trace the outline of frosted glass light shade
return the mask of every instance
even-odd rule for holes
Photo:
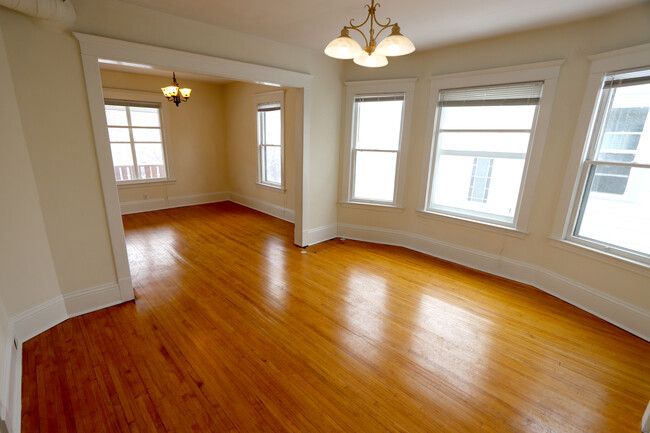
[[[359,56],[354,58],[354,62],[360,66],[369,67],[381,67],[387,65],[388,61],[386,57],[382,55],[378,55],[377,53],[373,53],[369,55],[365,52]]]
[[[189,98],[191,93],[192,89],[188,88],[181,88],[180,90],[181,96],[185,98]]]
[[[174,96],[178,95],[179,89],[177,86],[171,85],[173,86],[168,86],[161,89],[165,97],[174,97]]]
[[[391,35],[380,42],[375,51],[377,54],[385,56],[399,56],[409,54],[415,51],[414,44],[406,37],[401,34],[399,26],[396,25],[393,29]]]
[[[328,56],[339,59],[352,59],[361,55],[363,51],[359,43],[350,37],[347,29],[344,29],[341,33],[341,35],[328,44],[324,51]]]

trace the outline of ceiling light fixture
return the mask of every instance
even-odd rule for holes
[[[391,19],[387,18],[387,24],[381,24],[375,17],[376,10],[380,5],[371,0],[371,5],[364,5],[368,10],[368,15],[363,23],[354,26],[354,19],[350,20],[350,26],[344,26],[339,37],[328,44],[324,51],[328,56],[339,59],[353,59],[356,64],[367,67],[382,67],[388,63],[387,56],[399,56],[411,53],[415,50],[413,43],[400,33],[400,28],[397,23],[391,23]],[[361,48],[360,44],[350,37],[349,30],[355,30],[361,34],[365,42],[365,47]],[[392,29],[390,35],[384,39],[377,45],[377,37],[388,28]],[[369,22],[370,24],[369,35],[368,37],[359,29]],[[381,29],[375,36],[375,24]]]
[[[175,73],[174,71],[172,85],[165,87],[161,88],[164,95],[168,100],[174,103],[178,106],[182,102],[187,102],[190,96],[192,89],[188,88],[181,88],[177,82],[175,77]]]

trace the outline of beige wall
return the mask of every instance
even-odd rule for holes
[[[344,73],[345,80],[363,80],[414,77],[418,78],[409,147],[405,209],[403,213],[383,212],[339,207],[339,223],[362,225],[404,231],[467,248],[539,266],[644,309],[650,311],[649,281],[648,277],[597,261],[553,246],[547,238],[551,233],[566,168],[573,141],[576,123],[581,106],[589,67],[588,55],[650,42],[650,3],[594,19],[417,53],[403,58],[391,59],[387,67],[376,70],[363,69],[347,61]],[[566,63],[562,66],[529,227],[530,233],[523,239],[427,218],[417,214],[416,210],[422,193],[421,180],[426,174],[423,161],[428,160],[425,150],[429,76],[545,61],[566,58]]]
[[[0,234],[0,333],[7,331],[6,314],[10,317],[59,294],[59,287],[40,203],[43,192],[39,190],[30,158],[29,151],[21,125],[21,120],[3,42],[3,34],[0,34],[0,80],[5,86],[4,100],[0,107],[0,129],[2,136],[0,143]],[[2,339],[0,343],[3,348],[6,340]],[[0,366],[5,359],[0,356]]]
[[[296,108],[298,90],[293,88],[281,89],[275,87],[239,82],[235,82],[225,86],[226,126],[226,135],[230,192],[254,199],[263,201],[290,210],[295,210],[295,147],[296,143],[295,126],[297,113]],[[285,191],[273,189],[258,185],[257,160],[257,123],[255,94],[284,91],[285,173]]]
[[[136,187],[123,187],[118,190],[121,203],[126,202],[188,196],[222,192],[228,190],[226,171],[223,86],[215,84],[184,79],[182,73],[178,73],[177,79],[184,85],[193,89],[191,100],[177,107],[170,102],[164,101],[166,146],[175,181],[172,185]],[[106,89],[118,89],[147,92],[158,94],[160,88],[169,84],[171,77],[163,77],[101,70],[102,85]]]

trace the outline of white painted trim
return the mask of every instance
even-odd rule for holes
[[[27,310],[9,319],[9,321],[16,337],[20,343],[24,342],[54,326],[66,320],[68,316],[62,294],[53,298]]]
[[[6,422],[10,433],[20,433],[21,411],[22,355],[22,346],[24,342],[70,318],[95,311],[124,302],[119,285],[115,283],[106,284],[57,296],[9,319],[8,327],[6,368],[3,379],[2,395],[6,400]],[[13,345],[14,336],[18,344],[17,351]]]
[[[9,353],[9,364],[6,365],[8,371],[7,378],[8,387],[7,414],[5,420],[9,433],[21,433],[21,422],[22,370],[22,343],[18,342],[17,350],[13,345],[13,338],[10,337],[11,343],[11,349]]]
[[[257,199],[252,198],[235,193],[230,193],[230,201],[280,219],[293,223],[295,219],[295,212],[293,210]]]
[[[446,260],[530,285],[542,290],[646,340],[650,342],[650,312],[538,266],[448,243],[406,232],[377,228],[343,224],[338,224],[338,233],[340,237],[404,247]]]
[[[300,88],[303,92],[303,99],[298,101],[297,112],[302,112],[302,121],[296,121],[296,174],[296,193],[295,202],[297,217],[295,221],[294,242],[298,245],[304,245],[305,232],[302,225],[308,222],[309,197],[309,154],[310,138],[311,82],[313,77],[309,74],[176,50],[80,33],[75,32],[74,35],[80,43],[81,55],[101,182],[110,237],[118,281],[125,281],[120,286],[123,300],[133,299],[133,288],[126,285],[130,283],[130,273],[121,217],[121,211],[115,183],[103,102],[103,94],[98,61],[100,58],[144,64],[171,70],[180,70],[264,84],[272,84]]]
[[[63,298],[67,313],[69,318],[75,317],[81,315],[119,304],[123,302],[120,296],[120,289],[118,285],[114,283],[103,285],[88,289],[76,291],[72,293],[63,294]]]
[[[514,228],[492,224],[491,223],[468,219],[459,216],[447,214],[440,214],[432,211],[420,210],[416,210],[416,212],[419,216],[444,222],[480,230],[512,236],[518,238],[525,238],[529,233],[528,231],[520,230]]]
[[[427,210],[431,208],[430,203],[431,190],[435,173],[437,138],[434,133],[437,129],[438,107],[439,92],[444,89],[485,86],[533,81],[543,81],[544,83],[532,139],[526,157],[516,209],[512,222],[504,225],[526,233],[532,210],[539,172],[541,168],[541,164],[560,71],[564,59],[545,62],[435,76],[431,77],[428,109],[425,148],[425,157],[423,161],[418,208]],[[441,208],[431,209],[436,213],[446,213]],[[500,225],[496,219],[488,223],[492,225]],[[471,215],[467,212],[466,219],[472,219]],[[476,218],[477,223],[482,221]]]
[[[591,64],[580,113],[576,127],[569,159],[551,234],[551,238],[564,240],[574,245],[581,242],[585,242],[585,248],[596,254],[600,254],[606,260],[617,252],[617,247],[609,248],[598,242],[593,242],[581,239],[572,235],[584,189],[587,172],[584,163],[586,159],[600,102],[603,80],[606,74],[622,70],[646,67],[650,66],[650,43],[619,50],[597,54],[589,57]],[[645,259],[640,255],[624,252],[619,249],[621,259],[633,263],[636,255],[640,261]],[[612,265],[616,262],[611,260]]]
[[[338,224],[332,224],[330,225],[324,226],[308,230],[307,239],[308,245],[314,245],[338,237]]]
[[[152,199],[136,201],[124,202],[120,203],[122,215],[144,212],[166,209],[204,204],[209,203],[225,201],[229,200],[230,195],[226,192],[217,192],[215,193],[203,194]]]
[[[343,143],[344,149],[341,189],[341,201],[349,203],[364,203],[360,200],[353,200],[353,182],[352,178],[354,174],[353,157],[354,131],[356,127],[354,100],[356,96],[367,94],[404,93],[404,101],[402,113],[400,138],[396,164],[394,192],[393,203],[374,202],[370,200],[365,203],[397,207],[402,207],[404,201],[411,125],[415,95],[415,87],[417,79],[397,79],[395,80],[381,80],[346,82],[344,139]]]

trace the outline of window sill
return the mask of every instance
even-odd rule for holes
[[[261,188],[266,189],[277,192],[286,193],[286,189],[284,187],[280,186],[274,186],[267,184],[256,182],[256,185]]]
[[[172,185],[176,183],[176,179],[163,179],[159,180],[141,180],[135,181],[117,182],[117,189],[123,189],[143,187],[150,187],[159,186]]]
[[[605,251],[565,239],[560,239],[548,236],[551,245],[557,248],[574,253],[629,271],[633,272],[646,277],[650,277],[650,265],[646,263],[632,259],[624,257]]]
[[[424,217],[436,220],[472,228],[510,236],[518,238],[523,238],[527,236],[529,232],[509,227],[502,226],[486,222],[473,220],[455,216],[422,210],[417,210],[418,214]]]
[[[342,201],[337,203],[343,207],[370,210],[384,211],[393,212],[403,212],[404,208],[399,206],[384,204],[373,203],[357,202]]]

